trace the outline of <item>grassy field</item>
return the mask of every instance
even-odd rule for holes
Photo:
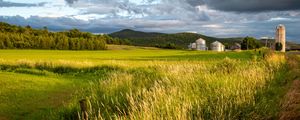
[[[222,53],[175,50],[166,50],[138,47],[124,47],[120,49],[115,49],[119,46],[110,46],[111,50],[101,51],[68,51],[34,50],[0,50],[0,119],[77,119],[82,118],[78,101],[82,99],[87,99],[89,104],[88,114],[91,119],[188,119],[277,119],[280,106],[281,97],[286,93],[286,87],[293,76],[288,71],[289,67],[283,54],[267,54],[263,55],[263,51],[226,52]]]
[[[52,50],[54,51],[44,50],[22,50],[22,54],[19,53],[20,50],[1,50],[0,57],[1,61],[5,61],[14,63],[20,61],[24,60],[37,61],[54,61],[56,62],[62,60],[71,61],[86,62],[90,62],[98,64],[106,60],[110,61],[113,60],[138,61],[142,61],[142,60],[146,61],[161,60],[169,60],[167,61],[173,60],[177,61],[178,60],[208,60],[222,59],[226,57],[238,59],[249,59],[249,55],[248,52],[244,52],[240,53],[234,52],[225,53],[209,52],[186,51],[174,50],[162,50],[156,49],[158,50],[146,49],[130,49],[128,50],[118,50],[96,51],[58,51]]]

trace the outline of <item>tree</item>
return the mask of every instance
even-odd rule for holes
[[[170,49],[176,49],[176,45],[172,43],[170,43],[166,44],[163,48]]]
[[[275,50],[277,51],[281,51],[283,48],[282,44],[280,42],[276,42],[275,45]]]
[[[4,46],[5,44],[6,48],[14,48],[14,45],[13,44],[8,37],[4,40]]]
[[[48,36],[49,38],[49,46],[50,48],[48,49],[55,49],[56,44],[54,38],[52,36]]]
[[[228,43],[224,43],[225,49],[230,49],[230,47]]]
[[[48,34],[48,30],[47,26],[44,26],[43,29],[43,34],[46,34],[44,35]]]
[[[98,50],[106,49],[105,45],[105,41],[100,39],[96,39],[95,41],[94,39],[94,43],[95,47],[94,45],[95,48],[93,49]]]
[[[65,50],[69,50],[69,39],[68,38],[64,38],[63,40],[62,38],[62,49]]]
[[[251,37],[245,37],[242,42],[241,46],[243,50],[249,50],[259,48],[262,46],[260,44],[255,38]]]
[[[87,49],[90,50],[94,50],[94,44],[93,40],[87,40]]]
[[[0,49],[5,49],[5,47],[4,42],[2,38],[0,38]]]
[[[24,28],[31,29],[31,27],[32,26],[28,25]]]
[[[76,50],[80,50],[81,48],[80,39],[78,37],[76,40]]]
[[[77,48],[76,44],[77,40],[75,38],[71,38],[69,41],[69,48],[72,50],[76,50]]]
[[[87,41],[82,38],[79,38],[80,46],[81,46],[80,49],[83,50],[88,49],[87,46]]]

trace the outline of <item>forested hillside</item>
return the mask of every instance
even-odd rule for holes
[[[0,49],[46,49],[69,50],[101,50],[106,49],[106,41],[110,41],[115,42],[115,40],[114,40],[108,36],[104,35],[94,35],[90,33],[84,32],[80,32],[79,30],[75,29],[67,31],[61,32],[49,32],[47,28],[45,27],[46,28],[40,30],[36,29],[33,29],[29,26],[24,27],[12,25],[5,23],[0,22]]]
[[[242,43],[244,38],[221,38],[211,37],[199,34],[191,33],[178,33],[174,34],[156,33],[150,33],[131,30],[127,29],[107,35],[97,35],[87,32],[82,32],[77,29],[73,29],[68,31],[54,32],[49,31],[45,26],[43,29],[34,29],[29,26],[24,27],[12,25],[6,23],[0,22],[0,49],[43,49],[66,50],[103,50],[107,48],[105,44],[128,45],[143,46],[150,47],[154,47],[170,49],[186,49],[189,44],[200,38],[205,39],[209,48],[209,44],[215,41],[219,41],[225,45],[228,48],[235,43]],[[298,44],[288,42],[288,46],[292,49],[299,48]],[[259,42],[261,42],[261,46],[265,44],[264,40]]]
[[[231,45],[237,42],[237,43],[241,43],[243,38],[219,38],[211,37],[199,34],[189,33],[166,34],[162,33],[149,33],[131,30],[130,29],[126,29],[121,31],[110,34],[111,37],[118,38],[127,39],[127,41],[133,45],[146,46],[156,47],[167,48],[173,48],[182,49],[187,48],[188,45],[198,39],[201,38],[205,39],[207,41],[207,45],[215,41],[219,41],[226,45],[227,46]]]

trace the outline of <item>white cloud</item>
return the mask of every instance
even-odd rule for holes
[[[108,16],[106,15],[92,14],[85,14],[81,15],[74,15],[73,18],[80,20],[88,21],[98,19],[106,18]]]
[[[209,24],[207,25],[202,25],[202,27],[206,28],[210,28],[214,29],[223,28],[223,26],[218,24]]]
[[[293,21],[295,20],[291,18],[277,17],[273,17],[275,18],[271,18],[267,21]]]

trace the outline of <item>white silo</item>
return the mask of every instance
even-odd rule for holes
[[[197,48],[197,44],[196,43],[192,43],[191,45],[191,49],[194,50],[198,49]]]
[[[216,51],[220,52],[225,50],[225,46],[221,43],[218,41],[214,41],[216,42],[211,43],[211,49],[212,51]]]
[[[204,39],[200,38],[197,40],[196,41],[196,50],[200,50],[204,51],[207,50],[206,43],[206,41]]]
[[[188,46],[188,49],[191,50],[192,50],[192,44],[191,42]]]
[[[281,43],[282,45],[282,47],[281,52],[285,52],[286,50],[286,30],[284,25],[281,24],[276,27],[276,31],[275,42],[277,43]]]

